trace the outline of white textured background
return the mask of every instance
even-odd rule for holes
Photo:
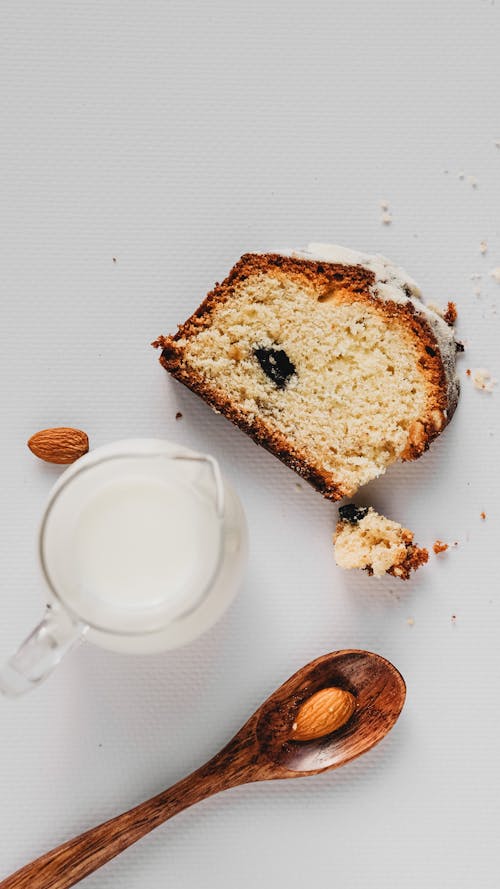
[[[486,0],[272,3],[106,0],[68,3],[3,1],[0,12],[2,118],[0,148],[1,591],[0,655],[5,657],[41,615],[42,591],[35,560],[35,528],[49,489],[59,472],[32,459],[24,443],[37,428],[60,424],[84,427],[95,445],[129,435],[164,436],[215,454],[245,500],[251,534],[251,558],[243,591],[221,624],[191,648],[150,659],[130,659],[88,647],[80,648],[44,687],[19,702],[0,701],[0,877],[48,848],[167,786],[208,758],[277,684],[314,656],[341,647],[367,647],[392,659],[408,680],[408,704],[397,728],[382,746],[340,772],[285,783],[237,789],[183,814],[88,880],[88,887],[134,889],[331,885],[375,889],[498,889],[499,764],[498,398],[473,389],[464,369],[484,366],[500,376],[498,307],[500,287],[487,273],[500,263],[500,52],[500,2]],[[454,423],[421,461],[395,468],[360,496],[408,525],[424,545],[439,537],[458,546],[436,558],[409,583],[343,574],[334,564],[330,539],[337,512],[281,465],[165,375],[148,344],[159,333],[172,331],[243,252],[313,240],[329,240],[367,251],[385,253],[405,267],[438,303],[455,298],[460,312],[458,332],[469,344],[460,366],[464,392]],[[394,223],[382,226],[379,201],[389,200]]]

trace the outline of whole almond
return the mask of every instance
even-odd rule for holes
[[[30,450],[38,457],[47,462],[59,464],[71,464],[89,451],[89,442],[87,434],[81,430],[68,427],[59,427],[39,431],[31,437],[27,443]]]
[[[302,704],[293,723],[291,739],[299,741],[305,741],[320,738],[329,734],[340,728],[350,719],[356,707],[356,701],[353,695],[349,692],[336,687],[330,687],[319,691],[313,695]]]

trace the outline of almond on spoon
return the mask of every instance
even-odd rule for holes
[[[349,692],[336,687],[331,687],[320,690],[314,694],[303,703],[298,712],[295,721],[292,726],[291,740],[300,741],[308,741],[326,736],[342,727],[352,716],[356,707],[356,698]]]

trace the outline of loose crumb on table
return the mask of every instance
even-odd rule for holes
[[[433,550],[435,554],[438,554],[446,551],[449,547],[449,545],[438,539],[434,542],[433,546]]]
[[[477,368],[472,371],[472,379],[474,387],[479,390],[491,393],[494,387],[497,383],[496,379],[492,377],[491,372],[485,368]],[[471,374],[467,373],[469,377]]]

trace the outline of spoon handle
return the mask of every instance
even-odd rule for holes
[[[170,788],[147,801],[61,845],[32,862],[0,882],[0,889],[68,889],[103,865],[158,826],[181,811],[221,791],[253,779],[250,770],[246,770],[242,761],[238,769],[224,754],[218,754],[214,759]]]

